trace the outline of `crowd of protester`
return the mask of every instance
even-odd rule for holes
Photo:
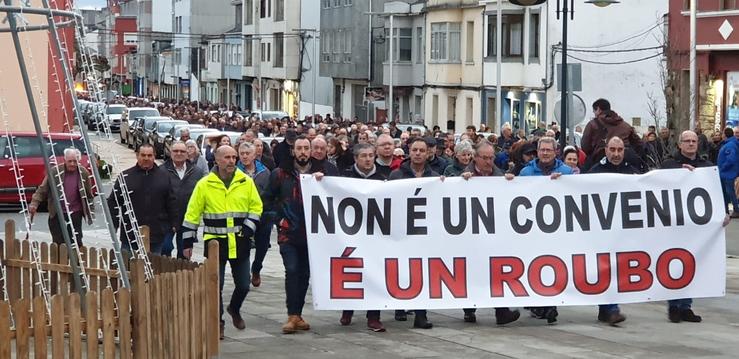
[[[234,144],[226,134],[216,138],[207,146],[206,154],[200,155],[191,140],[177,145],[174,162],[163,165],[161,176],[175,185],[159,184],[170,197],[162,198],[158,206],[151,206],[150,199],[134,197],[134,209],[140,223],[157,227],[152,233],[152,246],[167,254],[173,250],[172,238],[177,237],[178,257],[189,258],[194,238],[182,238],[183,217],[187,223],[193,204],[180,198],[191,195],[196,185],[191,176],[205,177],[209,171],[222,180],[226,191],[231,187],[235,169],[253,180],[261,204],[255,228],[243,228],[253,239],[255,258],[250,268],[248,253],[245,266],[242,262],[231,262],[235,282],[240,283],[227,310],[237,328],[243,329],[244,323],[239,310],[248,290],[248,281],[254,286],[261,286],[260,270],[267,251],[273,226],[277,228],[277,239],[285,268],[285,285],[288,319],[282,329],[285,334],[311,328],[302,315],[310,275],[299,174],[313,174],[320,179],[324,176],[340,176],[383,181],[417,177],[460,176],[467,179],[473,176],[504,176],[510,180],[517,176],[547,176],[555,180],[563,175],[594,173],[639,174],[663,168],[693,168],[717,165],[726,205],[727,219],[739,217],[735,184],[739,171],[739,128],[717,131],[709,138],[698,129],[677,134],[666,128],[649,127],[647,133],[640,135],[613,110],[607,100],[599,99],[592,105],[595,116],[582,131],[581,145],[559,148],[558,141],[563,134],[556,124],[541,124],[528,134],[504,124],[499,135],[471,125],[461,135],[443,131],[437,126],[429,130],[411,126],[403,131],[398,124],[368,124],[335,116],[298,119],[288,117],[264,121],[237,108],[184,101],[148,101],[141,99],[122,99],[129,106],[156,106],[162,115],[218,129],[243,133]],[[149,178],[155,168],[150,146],[142,146],[137,157],[139,162],[128,173],[131,179],[127,187],[148,186],[156,182]],[[668,319],[674,322],[699,322],[702,318],[692,312],[690,298],[669,301]],[[606,304],[599,307],[598,320],[611,324],[621,323],[625,318],[616,304]],[[414,328],[433,328],[425,310],[405,311],[395,311],[394,320],[405,321],[409,313],[414,313]],[[520,311],[497,307],[495,313],[498,325],[506,324],[519,319]],[[552,323],[557,321],[557,307],[528,308],[534,316]],[[385,331],[378,311],[368,311],[367,328],[376,331]],[[341,325],[351,325],[353,312],[344,310],[339,321]],[[464,309],[464,322],[476,322],[475,309]],[[108,202],[115,208],[115,191]],[[259,138],[274,138],[267,144]],[[225,263],[222,256],[221,280]]]

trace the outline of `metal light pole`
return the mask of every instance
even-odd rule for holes
[[[494,120],[493,128],[498,132],[502,123],[502,0],[497,0],[496,25],[496,79],[497,83],[496,90],[496,117]]]
[[[394,121],[393,113],[394,97],[393,89],[394,83],[394,33],[393,35],[394,27],[394,16],[392,13],[389,17],[390,32],[389,49],[390,54],[389,57],[389,75],[390,79],[389,90],[389,95],[388,118],[389,116],[388,123]]]
[[[558,0],[556,12],[557,19],[562,19],[562,59],[561,82],[561,119],[560,128],[565,131],[565,135],[560,136],[560,145],[563,149],[567,143],[567,132],[569,118],[568,107],[568,92],[569,88],[568,79],[569,73],[567,65],[567,55],[568,21],[567,16],[569,15],[571,20],[574,20],[574,0],[562,0],[562,7],[560,9]],[[604,7],[621,2],[617,0],[588,0],[584,2],[600,7]],[[547,0],[508,0],[514,4],[524,6],[540,5]]]
[[[690,83],[690,97],[689,104],[690,108],[689,117],[689,129],[694,131],[696,123],[696,105],[697,99],[696,78],[697,74],[696,53],[696,15],[697,11],[696,6],[696,0],[690,0],[690,53],[689,58],[690,64],[689,69]]]

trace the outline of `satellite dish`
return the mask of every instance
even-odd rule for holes
[[[568,127],[573,127],[573,125],[581,123],[585,119],[586,113],[586,109],[585,104],[581,97],[576,94],[572,94],[572,108],[569,109],[572,117],[568,119]],[[558,123],[561,123],[561,99],[555,103],[554,116]]]

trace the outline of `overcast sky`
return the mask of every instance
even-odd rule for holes
[[[102,8],[106,6],[106,0],[76,0],[77,7],[80,8],[91,8],[89,7],[98,8]]]

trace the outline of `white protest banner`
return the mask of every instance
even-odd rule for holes
[[[721,223],[725,216],[717,169],[713,168],[658,170],[641,176],[608,174],[563,176],[555,181],[545,177],[518,177],[509,182],[502,177],[454,178],[426,178],[385,182],[326,177],[319,181],[309,175],[301,178],[308,239],[314,307],[319,310],[374,309],[424,309],[564,305],[587,305],[654,301],[681,298],[723,296],[725,292],[725,233]]]

